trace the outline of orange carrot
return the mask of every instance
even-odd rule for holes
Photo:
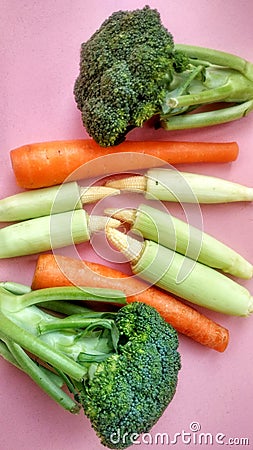
[[[148,304],[156,309],[166,321],[170,323],[179,332],[208,347],[223,353],[229,343],[229,334],[228,330],[210,319],[198,311],[156,287],[150,286],[132,276],[129,276],[119,271],[101,264],[87,261],[77,260],[64,256],[48,254],[41,254],[38,258],[32,283],[32,289],[39,289],[58,286],[78,285],[119,289],[125,293],[127,297],[127,302],[139,301]]]
[[[58,141],[35,143],[22,146],[10,151],[10,157],[17,183],[21,188],[32,189],[60,184],[65,181],[75,180],[130,170],[137,170],[155,167],[163,163],[176,164],[206,162],[221,163],[234,161],[237,157],[239,151],[237,142],[218,143],[202,142],[154,141],[126,141],[116,147],[102,148],[94,141],[90,139]],[[121,157],[124,152],[124,158]],[[103,160],[99,159],[104,156]]]

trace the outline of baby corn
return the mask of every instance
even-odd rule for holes
[[[179,172],[177,169],[155,168],[147,171],[144,176],[132,176],[127,178],[116,180],[109,180],[106,184],[107,187],[115,188],[135,192],[143,193],[147,199],[185,203],[204,203],[208,204],[215,203],[223,203],[243,201],[253,201],[253,188],[249,187],[220,178],[205,175],[183,172]]]
[[[47,216],[51,214],[56,214],[77,209],[82,209],[83,204],[93,203],[105,197],[119,194],[121,192],[117,189],[103,186],[97,186],[81,187],[75,182],[70,182],[68,183],[63,183],[62,185],[22,192],[0,200],[0,222],[20,221],[38,217]]]
[[[132,231],[136,231],[141,234],[143,238],[152,240],[166,247],[176,251],[192,259],[214,268],[219,269],[234,276],[249,279],[253,276],[253,265],[235,251],[229,247],[213,237],[199,229],[175,217],[170,214],[145,204],[140,204],[137,209],[122,209],[117,210],[107,209],[105,213],[119,220],[130,224]]]
[[[247,289],[214,269],[198,262],[194,262],[188,258],[165,247],[152,241],[148,240],[136,243],[134,238],[128,236],[116,229],[111,228],[107,228],[106,232],[108,241],[124,254],[130,262],[133,273],[137,275],[141,278],[171,293],[200,306],[225,314],[237,316],[247,316],[253,312],[253,298]]]
[[[10,225],[0,229],[0,258],[8,258],[39,253],[41,252],[64,247],[70,245],[82,243],[88,241],[93,233],[104,229],[108,226],[112,227],[121,225],[119,221],[101,216],[90,216],[82,209],[35,218]]]

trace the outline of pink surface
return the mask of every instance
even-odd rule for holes
[[[1,127],[0,180],[0,197],[19,192],[12,173],[9,156],[9,149],[31,142],[86,137],[72,94],[73,84],[78,72],[80,44],[88,38],[108,15],[117,9],[130,9],[144,6],[146,2],[109,0],[105,1],[66,1],[1,0],[0,48],[1,62],[0,81],[1,91],[0,114]],[[139,439],[137,448],[143,450],[147,448],[162,449],[167,447],[184,448],[207,448],[218,449],[223,445],[240,448],[239,439],[248,438],[248,448],[253,448],[253,430],[252,426],[253,408],[252,398],[253,390],[252,378],[253,356],[252,352],[253,326],[252,318],[234,318],[207,311],[208,315],[230,329],[230,345],[224,354],[209,350],[180,335],[180,351],[183,358],[176,397],[145,441]],[[31,382],[28,377],[0,359],[0,404],[1,450],[70,450],[103,449],[84,415],[73,416],[63,411]],[[163,22],[173,34],[176,42],[211,47],[238,54],[253,61],[252,30],[253,4],[250,0],[179,0],[165,1],[149,1],[149,5],[160,10]],[[237,141],[240,147],[240,156],[234,164],[191,166],[187,170],[220,176],[230,180],[252,185],[253,143],[253,114],[237,122],[202,130],[168,133],[147,128],[132,132],[131,137],[146,139],[170,139],[216,141]],[[235,205],[203,206],[203,217],[205,230],[234,248],[248,259],[253,260],[252,222],[253,218],[252,204],[239,203]],[[30,284],[37,256],[0,261],[0,279]],[[183,443],[181,436],[175,444],[154,442],[156,432],[165,433],[173,439],[174,433],[190,432]],[[213,445],[199,442],[200,432],[211,434]],[[86,245],[79,248],[82,257],[93,258],[93,252]],[[243,285],[253,292],[253,281],[243,281]],[[234,445],[228,440],[235,438]]]

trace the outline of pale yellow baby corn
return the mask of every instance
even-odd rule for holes
[[[164,246],[169,248],[209,266],[238,277],[249,279],[253,276],[253,265],[237,252],[212,236],[166,212],[145,204],[140,204],[137,209],[120,209],[116,210],[110,209],[105,210],[105,213],[121,221],[131,224],[131,229],[142,235],[145,239],[149,239],[159,243]]]
[[[120,190],[103,186],[95,186],[81,187],[75,182],[69,182],[61,185],[21,192],[12,196],[10,196],[0,200],[0,222],[8,222],[25,220],[38,217],[47,216],[51,214],[56,214],[77,209],[81,209],[84,204],[96,202],[105,197],[120,194]]]
[[[116,229],[107,228],[107,237],[110,243],[123,253],[130,262],[133,273],[137,275],[141,278],[171,293],[200,306],[225,314],[239,316],[247,316],[253,312],[253,298],[248,290],[230,278],[224,275],[212,268],[198,262],[194,262],[188,258],[165,247],[152,241],[148,240],[140,242],[128,236]]]

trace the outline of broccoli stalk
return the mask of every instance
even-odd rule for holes
[[[75,80],[74,92],[76,103],[82,114],[83,123],[91,137],[100,145],[106,147],[116,145],[123,141],[129,131],[136,127],[140,127],[149,119],[156,117],[156,128],[161,126],[167,130],[173,130],[209,126],[236,120],[248,114],[253,108],[253,64],[235,55],[216,50],[188,45],[174,44],[174,38],[162,24],[158,11],[146,6],[142,9],[114,12],[81,48],[79,77]],[[197,112],[198,107],[208,105],[207,112]],[[226,107],[220,108],[217,103],[225,103]]]
[[[0,354],[8,361],[28,374],[41,388],[66,410],[76,414],[82,408],[89,419],[102,444],[110,448],[125,448],[134,443],[133,438],[144,432],[148,432],[157,421],[174,396],[180,367],[180,356],[177,350],[178,344],[177,334],[173,327],[164,321],[155,309],[143,303],[133,303],[125,305],[125,297],[118,292],[103,290],[72,288],[52,288],[29,292],[25,286],[23,295],[21,285],[2,283],[0,287]],[[66,300],[83,300],[106,301],[106,295],[111,302],[124,305],[112,313],[96,311]],[[62,390],[63,383],[68,387],[69,395]]]
[[[161,114],[162,125],[166,130],[171,130],[201,127],[223,123],[241,118],[249,113],[253,108],[253,64],[237,56],[224,52],[206,48],[178,44],[174,47],[182,52],[189,57],[190,64],[199,68],[203,67],[201,80],[196,78],[188,85],[186,90],[181,93],[175,92],[169,93],[162,106],[163,115]],[[215,104],[221,102],[227,103],[226,107],[204,112],[198,112],[191,114],[175,115],[175,111],[181,111],[185,112],[194,110],[203,105],[210,104]]]

